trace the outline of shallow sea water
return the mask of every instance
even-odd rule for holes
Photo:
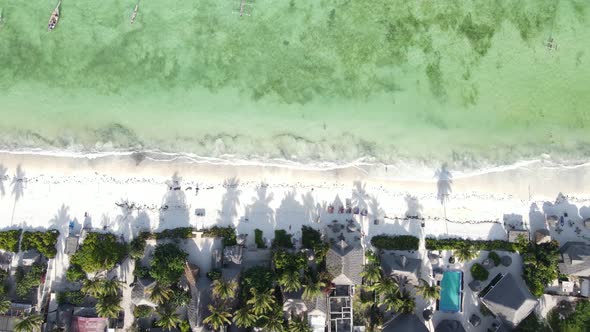
[[[4,21],[0,30],[0,144],[10,148],[36,147],[82,151],[144,149],[257,159],[284,158],[302,162],[323,161],[349,162],[364,157],[367,161],[392,163],[399,159],[440,160],[471,166],[482,162],[505,163],[546,153],[562,159],[588,159],[590,151],[590,4],[586,0],[472,1],[304,1],[246,0],[246,15],[240,16],[240,0],[209,0],[165,2],[142,0],[136,24],[129,24],[135,1],[63,0],[58,28],[49,34],[45,27],[56,2],[0,0]],[[545,42],[553,37],[558,49],[550,51]]]

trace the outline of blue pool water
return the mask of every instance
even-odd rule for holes
[[[461,307],[461,285],[462,273],[458,271],[444,271],[441,286],[441,295],[439,305],[439,310],[447,312],[459,312]]]

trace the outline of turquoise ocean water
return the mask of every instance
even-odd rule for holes
[[[349,162],[363,158],[368,161],[390,163],[400,160],[446,160],[457,164],[506,163],[547,153],[559,159],[582,160],[590,157],[590,4],[587,0],[441,1],[359,1],[245,0],[246,15],[240,16],[240,0],[182,0],[171,2],[140,0],[136,24],[129,24],[135,1],[109,0],[62,0],[60,23],[55,31],[47,33],[47,20],[57,2],[45,0],[22,1],[0,0],[3,21],[0,28],[0,145],[9,148],[65,149],[75,151],[146,150],[193,153],[203,156],[260,159],[282,158],[307,163],[316,161]],[[548,38],[554,39],[557,49],[547,47]]]

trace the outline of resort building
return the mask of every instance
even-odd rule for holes
[[[326,259],[326,266],[328,271],[334,278],[332,281],[332,290],[329,296],[328,301],[329,318],[328,327],[328,332],[348,332],[352,331],[353,325],[353,303],[354,286],[362,283],[362,278],[360,275],[363,269],[364,257],[364,251],[358,242],[350,244],[341,237],[338,242],[332,245],[327,254]]]
[[[482,303],[499,318],[509,328],[514,328],[533,311],[537,304],[537,300],[530,292],[527,287],[521,279],[513,277],[511,273],[507,273],[483,296]]]
[[[411,332],[427,332],[429,331],[425,324],[421,321],[419,317],[414,314],[403,314],[397,316],[388,322],[386,322],[383,326],[382,332],[394,332],[398,331]]]
[[[409,282],[415,285],[418,284],[422,262],[422,259],[410,258],[405,255],[397,254],[392,251],[383,251],[380,256],[381,264],[384,274],[391,277],[398,276],[406,277]]]
[[[323,293],[311,300],[303,300],[302,297],[303,289],[296,292],[283,292],[283,311],[287,319],[296,316],[301,316],[306,317],[310,326],[314,332],[324,332],[326,327],[327,319],[326,308],[327,310],[327,296]]]
[[[590,276],[590,245],[582,242],[567,242],[560,249],[561,256],[558,265],[560,273],[573,276],[584,277]]]
[[[150,298],[151,289],[156,285],[156,281],[151,278],[141,278],[137,280],[137,281],[132,290],[131,295],[131,300],[134,305],[138,306],[143,305],[153,307],[157,307],[157,304],[153,302]]]

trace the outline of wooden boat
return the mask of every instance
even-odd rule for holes
[[[139,1],[138,1],[135,6],[133,13],[132,13],[130,22],[132,25],[135,21],[138,13],[139,7]]]
[[[61,2],[61,0],[60,0],[51,15],[48,24],[48,30],[49,32],[55,29],[57,25],[59,18],[59,9]]]

